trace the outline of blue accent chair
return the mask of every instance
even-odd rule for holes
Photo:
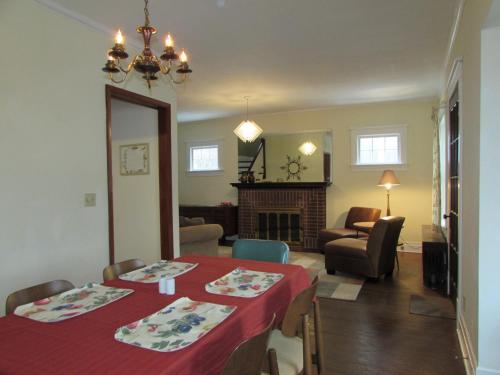
[[[232,257],[236,258],[279,263],[286,264],[288,263],[289,253],[289,248],[287,244],[280,241],[246,239],[235,240],[232,249]]]

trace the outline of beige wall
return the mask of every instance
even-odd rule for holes
[[[0,202],[0,259],[0,299],[2,303],[9,292],[38,283],[57,278],[72,280],[75,284],[102,279],[101,269],[108,263],[108,232],[105,112],[105,85],[108,81],[100,69],[105,60],[105,53],[113,38],[59,14],[33,1],[0,1],[0,32],[4,53],[0,54],[0,168],[2,176]],[[173,181],[177,180],[176,119],[175,92],[165,83],[149,92],[143,81],[135,77],[122,87],[172,104]],[[173,184],[175,246],[178,250],[177,183]],[[97,207],[83,208],[84,193],[97,193]]]
[[[113,138],[113,194],[115,257],[116,262],[138,257],[148,263],[158,261],[161,257],[159,195],[158,118],[158,112],[154,109],[123,102],[118,100],[112,100]],[[125,176],[120,174],[120,146],[147,143],[149,147],[149,174],[143,175]]]
[[[359,171],[351,169],[350,129],[358,127],[407,124],[408,148],[408,168],[397,172],[402,185],[394,189],[391,199],[392,214],[407,217],[403,235],[405,241],[419,241],[421,237],[421,225],[432,223],[431,191],[432,187],[432,123],[430,118],[433,100],[417,100],[364,105],[343,106],[319,110],[302,111],[253,116],[254,120],[267,132],[294,132],[318,129],[327,129],[333,132],[333,185],[327,189],[327,226],[342,225],[349,207],[355,205],[378,207],[385,210],[385,191],[376,185],[382,171]],[[181,204],[216,204],[224,200],[229,200],[237,204],[237,191],[228,184],[237,180],[237,139],[232,132],[241,118],[226,118],[209,121],[179,124],[179,187],[180,191],[179,200]],[[214,176],[193,176],[186,173],[186,153],[182,151],[186,142],[205,139],[223,139],[223,174]]]
[[[481,31],[491,4],[491,0],[471,0],[465,2],[463,16],[460,23],[456,39],[452,49],[450,62],[446,70],[446,77],[451,75],[453,64],[457,58],[463,58],[462,113],[462,165],[461,169],[462,175],[461,193],[462,197],[461,215],[463,226],[463,231],[461,241],[461,273],[460,278],[462,298],[459,302],[459,308],[468,333],[475,356],[478,357],[478,295],[479,213],[480,127],[481,73]],[[443,99],[447,100],[449,93],[443,93]]]

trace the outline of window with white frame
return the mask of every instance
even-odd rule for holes
[[[365,168],[376,167],[391,165],[398,165],[402,166],[406,164],[406,126],[393,126],[385,127],[351,129],[352,165],[355,167]]]
[[[221,162],[222,142],[220,141],[203,141],[201,142],[190,142],[186,144],[187,156],[188,172],[214,172],[221,171],[220,160]]]

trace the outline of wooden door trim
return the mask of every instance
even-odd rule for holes
[[[135,93],[110,85],[106,85],[105,90],[106,112],[106,136],[107,160],[108,204],[109,259],[110,264],[114,264],[114,222],[113,199],[112,154],[112,99],[117,99],[130,103],[148,107],[158,111],[159,187],[161,259],[173,259],[173,227],[172,186],[171,143],[171,107],[169,103],[164,102]]]

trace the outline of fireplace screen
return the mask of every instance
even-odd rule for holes
[[[301,244],[303,241],[303,232],[301,220],[302,216],[300,210],[266,210],[264,211],[258,210],[257,215],[256,238],[267,240],[278,240],[293,244]]]

